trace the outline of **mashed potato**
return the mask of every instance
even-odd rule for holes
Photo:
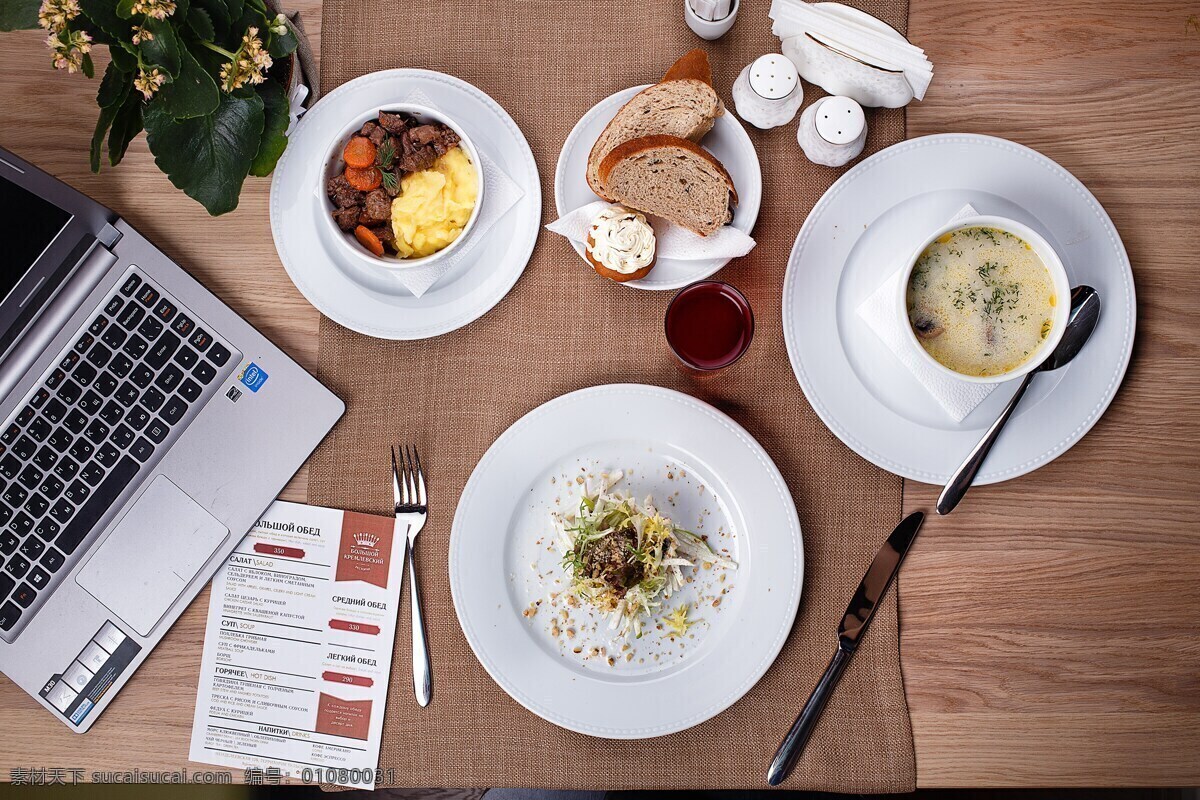
[[[441,250],[456,240],[469,220],[478,198],[478,186],[475,168],[461,148],[455,147],[440,157],[430,169],[410,174],[401,179],[401,192],[393,201],[391,210],[392,225],[396,240],[395,245],[400,258],[428,256]]]

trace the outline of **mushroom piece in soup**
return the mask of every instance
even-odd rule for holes
[[[1022,238],[997,228],[976,226],[948,232],[929,245],[919,257],[911,273],[907,289],[907,309],[910,323],[922,347],[939,363],[960,374],[978,377],[1001,375],[1013,371],[1035,355],[1051,331],[1057,302],[1052,276],[1038,254]]]

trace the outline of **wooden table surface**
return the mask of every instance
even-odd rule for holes
[[[1133,364],[1111,408],[1081,444],[1034,475],[973,491],[967,507],[926,527],[901,576],[902,664],[914,730],[920,786],[1200,785],[1200,329],[1200,7],[1171,2],[911,0],[909,37],[927,50],[938,71],[925,100],[908,107],[909,136],[956,131],[999,135],[1032,146],[1064,165],[1093,191],[1115,221],[1132,260],[1139,304]],[[304,365],[316,362],[318,314],[289,282],[272,245],[267,210],[268,181],[250,179],[237,212],[215,220],[175,190],[156,169],[140,137],[121,166],[92,176],[86,166],[97,82],[52,71],[38,32],[4,34],[0,59],[0,143],[115,209]],[[5,679],[0,678],[0,771],[26,767],[177,769],[186,763],[208,593],[188,610],[90,734],[76,737]],[[909,481],[904,492],[906,509],[931,509],[937,490]],[[298,0],[311,36],[320,40],[320,0]],[[305,500],[305,474],[301,471],[283,497]]]

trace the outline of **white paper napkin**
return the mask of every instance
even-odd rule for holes
[[[463,260],[486,235],[491,227],[509,211],[524,195],[524,191],[482,151],[478,151],[483,174],[482,201],[478,216],[467,240],[461,243],[450,255],[427,266],[379,270],[397,283],[403,286],[418,298],[426,292],[444,275]],[[414,90],[403,102],[425,106],[437,111],[437,105],[422,90]]]
[[[897,318],[894,309],[895,299],[907,265],[902,265],[871,295],[859,306],[857,313],[956,422],[961,421],[991,393],[997,384],[979,384],[958,380],[945,375],[918,358],[906,340],[905,321]],[[968,203],[947,222],[952,222],[979,213]]]
[[[657,257],[679,260],[698,260],[741,257],[751,251],[756,244],[755,239],[728,224],[705,238],[688,230],[649,215],[648,219],[655,231]],[[611,205],[603,201],[596,201],[575,210],[545,226],[547,230],[557,233],[582,246],[586,241],[592,220],[604,208]]]

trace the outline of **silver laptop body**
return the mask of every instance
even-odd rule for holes
[[[0,441],[0,670],[73,731],[86,731],[342,414],[344,404],[117,215],[5,150],[0,153]]]

